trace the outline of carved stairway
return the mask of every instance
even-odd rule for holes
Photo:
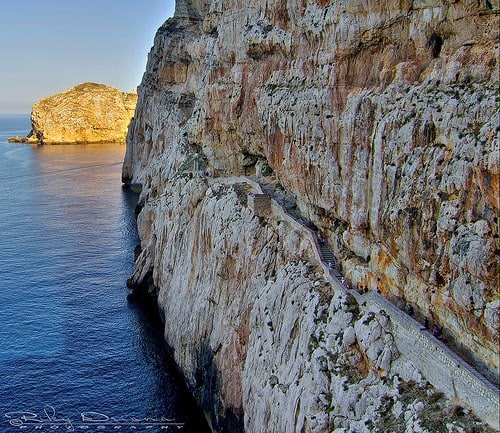
[[[327,263],[329,266],[331,268],[336,266],[336,259],[329,247],[324,243],[322,245],[320,242],[319,247],[320,251],[323,262]]]
[[[341,284],[345,284],[344,278],[337,267],[337,262],[336,258],[331,250],[325,242],[322,243],[318,242],[317,244],[320,254],[322,261],[328,266],[330,275],[338,279]]]

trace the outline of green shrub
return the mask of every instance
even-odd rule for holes
[[[272,168],[270,167],[268,163],[264,163],[262,167],[262,171],[261,172],[263,176],[270,176],[273,172]]]

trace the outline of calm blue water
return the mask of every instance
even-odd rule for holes
[[[154,431],[207,432],[201,416],[185,391],[164,348],[161,327],[152,311],[142,304],[127,302],[125,284],[133,265],[133,249],[137,242],[134,209],[137,196],[121,189],[120,174],[125,147],[117,145],[81,145],[33,147],[28,145],[7,143],[7,137],[28,134],[29,116],[2,116],[0,121],[0,432],[37,431]],[[179,425],[166,428],[165,418]],[[164,423],[162,429],[156,422]]]

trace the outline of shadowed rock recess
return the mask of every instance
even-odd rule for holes
[[[138,220],[141,243],[130,285],[156,296],[165,325],[165,338],[190,389],[203,407],[214,432],[395,432],[480,432],[498,429],[498,394],[499,268],[499,153],[497,112],[499,1],[388,0],[379,2],[310,0],[178,1],[175,15],[159,28],[138,93],[138,105],[128,133],[122,180],[128,185],[142,187]],[[312,232],[278,212],[274,205],[255,214],[252,205],[261,192],[248,178],[261,185],[308,226],[320,231],[349,287],[377,291],[399,309],[412,307],[414,318],[442,326],[442,342],[490,380],[491,396],[463,399],[450,373],[450,384],[421,372],[417,366],[449,368],[430,340],[415,338],[429,356],[411,350],[411,332],[404,329],[369,296],[355,297],[326,275]]]

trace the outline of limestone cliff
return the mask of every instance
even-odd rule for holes
[[[31,114],[32,130],[28,138],[28,142],[38,142],[42,144],[118,142],[125,142],[128,127],[136,106],[137,97],[136,93],[125,93],[115,88],[101,84],[91,83],[83,83],[65,91],[40,100],[33,105]]]
[[[398,344],[391,320],[334,286],[325,275],[313,241],[278,211],[257,217],[247,207],[246,194],[255,188],[239,175],[250,177],[281,197],[297,216],[322,230],[348,284],[376,290],[396,305],[411,304],[417,314],[443,326],[446,342],[494,381],[498,370],[499,297],[498,262],[499,163],[497,94],[499,1],[463,1],[407,0],[377,2],[301,0],[197,1],[177,1],[176,15],[158,30],[138,96],[138,106],[129,131],[123,177],[126,183],[143,185],[139,229],[143,247],[131,282],[156,293],[165,321],[165,336],[187,381],[206,410],[216,431],[264,432],[481,431],[432,391]],[[498,428],[498,419],[486,421]]]

